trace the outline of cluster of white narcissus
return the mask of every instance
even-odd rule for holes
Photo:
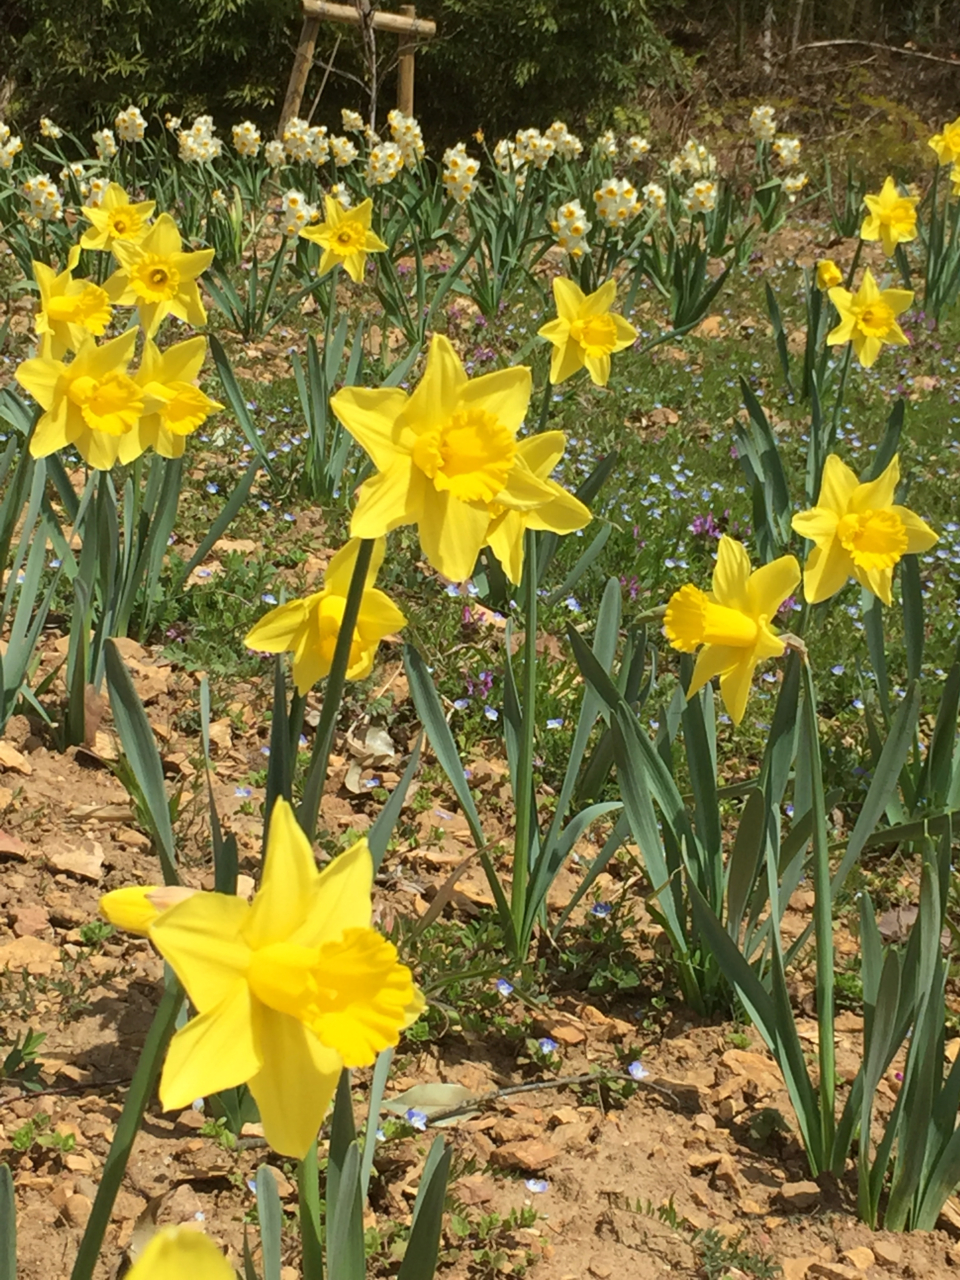
[[[692,185],[682,199],[683,206],[688,214],[704,213],[712,211],[716,206],[717,191],[716,184],[708,179],[702,179]]]
[[[809,181],[808,175],[802,172],[797,174],[788,176],[783,180],[783,189],[787,196],[792,204],[800,192],[806,186]]]
[[[311,163],[317,166],[324,164],[329,156],[329,146],[326,126],[311,126],[299,117],[292,117],[287,123],[282,136],[283,147],[288,160],[299,163]]]
[[[557,150],[557,145],[553,138],[547,134],[542,134],[535,128],[518,131],[515,137],[515,154],[522,164],[530,164],[540,170],[544,169]]]
[[[33,216],[43,221],[60,220],[64,214],[61,196],[55,184],[43,175],[38,175],[23,182],[21,192],[29,202]]]
[[[140,111],[136,106],[130,105],[126,110],[119,112],[115,119],[115,129],[121,140],[125,142],[137,142],[143,139],[146,129],[146,122]]]
[[[54,140],[59,139],[62,135],[62,129],[58,126],[48,117],[42,117],[40,121],[40,131],[42,136]]]
[[[651,150],[650,144],[645,137],[638,135],[632,135],[626,139],[625,143],[627,158],[633,162],[638,162],[646,156]]]
[[[494,147],[493,156],[494,160],[501,172],[506,175],[513,175],[517,192],[522,191],[526,181],[526,163],[519,154],[515,143],[507,139],[500,139]]]
[[[95,176],[90,179],[89,186],[89,191],[86,197],[86,202],[88,207],[99,207],[102,203],[104,197],[110,185],[110,181],[108,178]]]
[[[348,108],[342,108],[341,112],[342,126],[346,132],[362,132],[364,129],[364,122],[360,113]]]
[[[578,258],[590,249],[586,241],[586,236],[592,226],[587,221],[585,211],[578,200],[572,200],[558,208],[556,219],[551,222],[551,227],[557,238],[557,246],[571,257]]]
[[[347,210],[351,207],[352,199],[350,192],[344,184],[340,183],[336,183],[331,186],[329,195],[338,202],[343,210]]]
[[[798,163],[801,149],[801,141],[795,137],[780,136],[772,143],[772,149],[784,167],[791,167]]]
[[[11,168],[14,157],[23,149],[21,139],[17,136],[13,136],[9,127],[4,123],[0,121],[0,169],[5,170]]]
[[[405,115],[396,108],[387,115],[393,141],[400,149],[403,165],[409,169],[416,169],[418,162],[425,156],[425,148],[420,127],[416,119]]]
[[[667,197],[665,189],[659,184],[654,182],[649,182],[643,187],[641,193],[645,207],[661,211],[666,207]]]
[[[616,159],[618,152],[618,148],[614,132],[611,130],[607,130],[597,138],[595,145],[595,149],[600,156],[612,160]]]
[[[232,131],[233,145],[238,154],[243,157],[253,158],[258,155],[261,144],[261,136],[257,127],[251,121],[247,121],[233,126]]]
[[[350,164],[358,157],[358,150],[355,144],[345,136],[332,136],[330,140],[330,151],[336,167],[341,168]]]
[[[635,187],[625,178],[617,179],[611,178],[593,193],[597,216],[609,227],[623,226],[640,212],[641,206]]]
[[[85,171],[82,163],[76,161],[66,164],[60,171],[59,176],[61,181],[69,188],[71,180],[75,183],[82,197],[87,197],[89,186],[85,179]]]
[[[583,150],[583,144],[577,136],[571,133],[564,122],[557,120],[546,130],[545,136],[554,144],[556,154],[562,159],[571,160],[578,158]]]
[[[179,151],[180,158],[187,162],[200,163],[212,161],[220,157],[223,147],[222,140],[215,136],[215,130],[212,117],[208,115],[196,117],[189,130],[183,130],[178,133]]]
[[[669,162],[668,171],[671,176],[677,178],[685,176],[696,179],[707,178],[716,172],[716,160],[708,150],[694,139],[689,139],[679,154]]]
[[[766,105],[754,107],[750,119],[750,128],[755,139],[762,142],[772,142],[776,132],[776,122],[773,108]]]
[[[443,186],[446,192],[459,205],[463,205],[476,188],[475,178],[479,168],[479,163],[467,154],[466,145],[461,141],[455,147],[447,149],[444,154]]]
[[[283,141],[278,140],[269,140],[264,147],[264,159],[270,168],[277,169],[283,165],[285,158],[285,153]]]
[[[383,186],[394,180],[403,168],[404,158],[400,146],[394,142],[382,142],[372,147],[368,155],[366,171],[366,179],[369,184],[376,186]]]
[[[117,143],[113,132],[108,127],[92,133],[92,137],[96,150],[98,158],[102,161],[113,158],[117,152]]]
[[[280,218],[280,224],[285,236],[292,238],[298,236],[300,231],[314,220],[316,213],[316,208],[309,204],[302,192],[294,190],[287,190],[283,196]]]

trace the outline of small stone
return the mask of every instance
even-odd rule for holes
[[[166,1199],[162,1207],[162,1214],[164,1221],[174,1224],[181,1224],[197,1219],[197,1214],[203,1212],[201,1201],[191,1185],[187,1183],[180,1183]]]
[[[86,1195],[75,1193],[68,1196],[65,1201],[64,1210],[65,1217],[71,1225],[82,1228],[86,1226],[92,1211],[92,1201]]]
[[[492,1154],[490,1163],[496,1167],[507,1169],[516,1169],[528,1172],[539,1172],[550,1164],[561,1155],[560,1149],[550,1143],[537,1139],[531,1139],[506,1143],[496,1149]]]
[[[138,830],[128,827],[121,827],[116,833],[116,841],[127,848],[146,850],[150,848],[152,843],[149,837]]]
[[[36,905],[27,905],[16,910],[13,915],[13,932],[17,937],[36,936],[45,931],[49,926],[49,918],[45,909]]]
[[[805,1255],[792,1258],[781,1258],[781,1266],[784,1280],[806,1280],[810,1266],[819,1259],[815,1255]]]
[[[723,1153],[713,1175],[714,1183],[724,1186],[733,1191],[738,1191],[740,1186],[740,1178],[733,1160],[729,1154]]]
[[[819,1202],[820,1196],[820,1189],[816,1183],[809,1181],[787,1182],[779,1189],[778,1196],[785,1208],[795,1211],[803,1211],[811,1208]]]
[[[725,1098],[720,1102],[717,1110],[719,1118],[722,1123],[728,1123],[732,1122],[737,1113],[735,1105],[731,1098]]]
[[[721,1153],[713,1152],[708,1152],[695,1155],[689,1157],[687,1162],[690,1172],[694,1174],[701,1174],[712,1170],[719,1165],[722,1158]]]
[[[48,975],[60,966],[60,954],[58,948],[50,943],[36,937],[27,935],[0,946],[0,971],[6,968],[15,971],[25,971],[37,975]]]
[[[608,1280],[612,1273],[612,1267],[600,1263],[594,1262],[588,1266],[588,1272],[598,1280]]]
[[[853,1266],[865,1271],[875,1263],[875,1256],[872,1250],[864,1246],[858,1246],[844,1251],[843,1250],[842,1257]]]
[[[0,769],[17,773],[23,776],[29,776],[32,772],[32,766],[23,754],[6,741],[0,741]]]
[[[899,1243],[893,1241],[875,1240],[873,1247],[873,1252],[876,1260],[881,1266],[892,1267],[898,1266],[901,1262],[903,1252],[902,1247]]]
[[[817,1261],[811,1264],[808,1271],[808,1275],[812,1280],[815,1276],[818,1280],[866,1280],[865,1273],[858,1268],[849,1266],[841,1263]]]
[[[100,880],[104,859],[102,848],[99,843],[94,841],[91,850],[64,848],[47,855],[47,861],[54,869],[95,883]]]
[[[698,1128],[707,1132],[712,1132],[716,1130],[716,1123],[712,1116],[705,1112],[702,1112],[694,1117],[693,1123]]]

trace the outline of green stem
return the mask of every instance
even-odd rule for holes
[[[521,729],[515,796],[515,834],[511,907],[519,961],[526,947],[527,890],[529,878],[534,808],[533,763],[536,707],[537,564],[537,545],[535,532],[527,531],[525,535],[524,607],[525,619]]]
[[[819,1034],[819,1081],[822,1168],[829,1168],[832,1161],[835,1130],[834,961],[831,878],[817,712],[813,679],[809,664],[804,662],[804,711],[811,786],[813,873],[815,895],[814,924],[816,951],[816,1004]]]
[[[830,434],[826,442],[825,452],[832,448],[836,438],[840,414],[842,410],[845,387],[851,362],[853,346],[849,341],[846,346],[831,423]]]
[[[144,1112],[153,1092],[184,996],[183,989],[168,969],[165,990],[145,1041],[104,1168],[102,1176],[71,1275],[71,1280],[92,1280],[103,1239]]]
[[[863,245],[863,241],[858,238],[856,250],[844,284],[845,289],[850,291],[852,284],[860,259]]]
[[[374,539],[363,539],[360,543],[338,635],[331,669],[328,675],[320,719],[317,726],[309,770],[298,815],[299,824],[311,841],[314,837],[319,807],[339,710],[341,705],[355,629],[374,545]]]
[[[298,1169],[298,1185],[302,1247],[302,1280],[323,1280],[323,1255],[321,1239],[321,1222],[317,1144],[315,1140],[306,1156],[300,1161]]]
[[[553,385],[548,375],[546,380],[540,410],[538,428],[538,432],[543,432],[546,428],[549,415]]]

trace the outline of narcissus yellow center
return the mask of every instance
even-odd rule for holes
[[[438,430],[425,432],[415,440],[412,451],[415,464],[431,479],[438,490],[446,490],[462,501],[491,502],[504,488],[515,459],[516,444],[512,434],[493,414],[480,408],[472,407],[459,410]]]
[[[357,221],[346,221],[339,224],[332,238],[331,245],[336,253],[347,256],[364,250],[366,242],[366,230],[362,224]]]
[[[139,297],[150,303],[173,299],[178,293],[180,280],[179,273],[168,258],[153,254],[146,254],[131,271],[130,282]]]
[[[842,517],[837,526],[837,537],[857,567],[866,570],[886,569],[894,567],[906,552],[908,540],[906,529],[900,516],[892,510],[869,510],[859,513],[850,513]]]
[[[895,314],[889,305],[881,299],[877,299],[863,308],[857,320],[858,327],[869,336],[883,338],[890,333],[895,323]]]
[[[369,1065],[381,1049],[394,1042],[407,1019],[407,1009],[414,992],[409,970],[397,963],[396,948],[370,928],[346,929],[341,939],[312,948],[289,942],[280,942],[252,951],[247,979],[254,995],[266,1006],[296,1018],[312,1030],[324,1044],[339,1051],[346,1066]]]
[[[768,620],[763,617],[756,620],[739,610],[716,603],[705,592],[690,583],[672,595],[665,614],[664,628],[668,640],[673,647],[683,652],[694,652],[702,643],[742,648],[752,647],[756,642],[760,628]]]
[[[570,324],[570,337],[581,346],[590,356],[614,353],[617,340],[617,332],[614,320],[608,312],[575,320]]]
[[[198,388],[189,383],[179,381],[169,384],[169,389],[174,391],[173,397],[162,407],[161,414],[164,426],[175,434],[186,436],[193,432],[210,415],[209,402],[203,392]]]
[[[45,309],[50,320],[79,324],[92,333],[101,335],[111,317],[111,310],[108,296],[102,288],[88,283],[80,292],[59,295],[50,299]]]
[[[143,229],[143,218],[132,206],[127,205],[116,207],[108,212],[108,224],[111,236],[117,239],[128,239],[137,237]]]
[[[100,380],[88,375],[80,375],[71,381],[68,391],[69,399],[80,409],[86,425],[91,429],[115,436],[120,436],[132,429],[142,414],[144,407],[141,389],[126,374],[115,371],[107,372]]]

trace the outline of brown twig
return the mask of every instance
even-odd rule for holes
[[[857,46],[871,48],[887,52],[929,60],[960,68],[960,58],[956,57],[947,58],[907,47],[890,46],[876,42],[852,38],[816,41],[797,46],[792,52],[797,53],[805,50],[841,46]],[[791,50],[780,55],[779,61],[791,56]]]

